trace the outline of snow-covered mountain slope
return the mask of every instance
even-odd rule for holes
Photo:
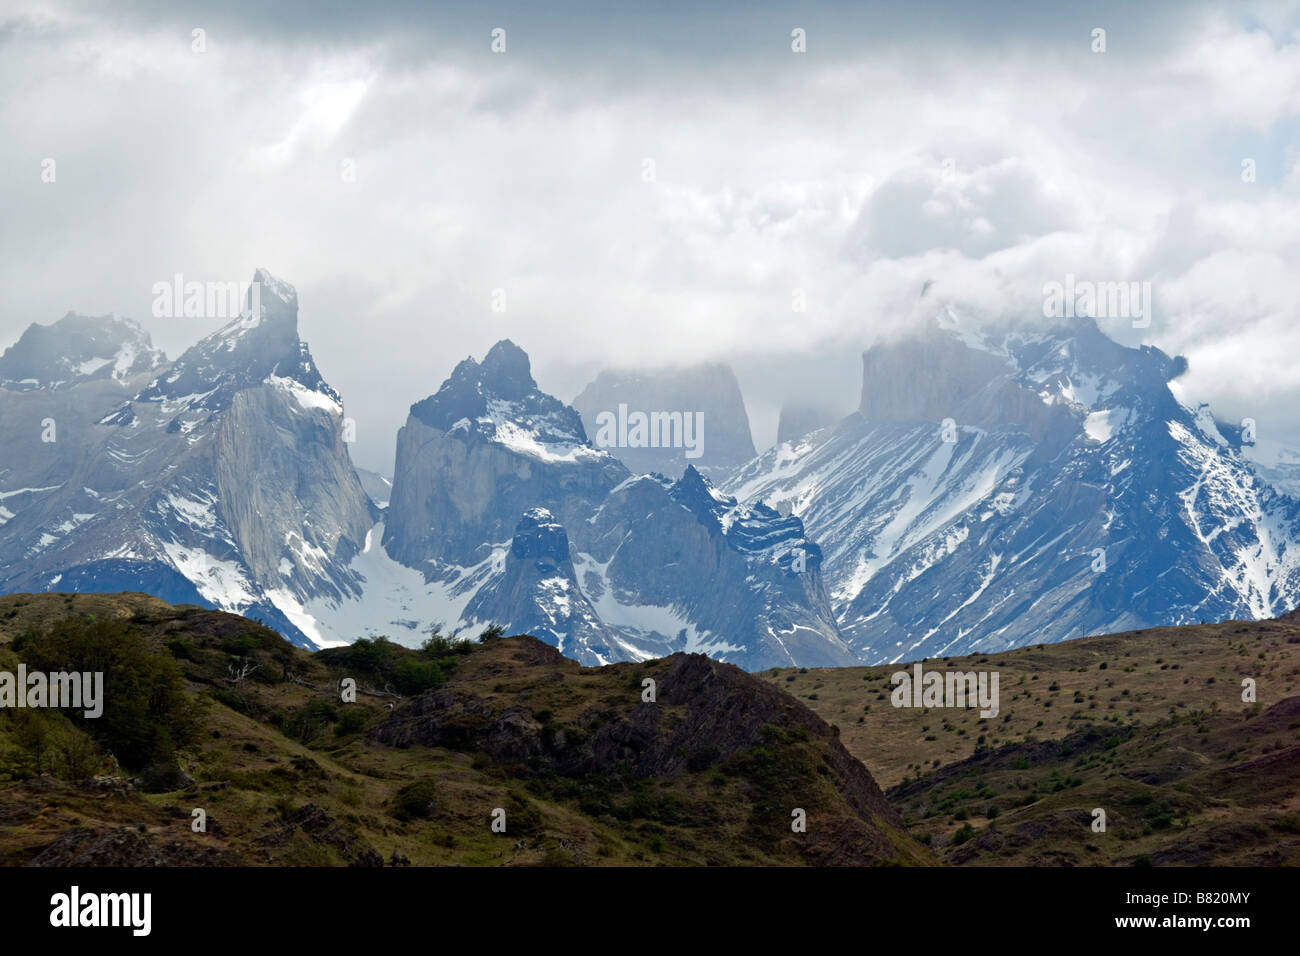
[[[338,395],[322,381],[297,333],[297,298],[292,288],[259,269],[261,309],[204,339],[171,364],[123,375],[0,394],[0,432],[8,451],[0,477],[5,519],[0,528],[0,590],[137,590],[259,617],[304,644],[315,636],[314,623],[301,607],[313,599],[359,593],[360,581],[346,568],[363,543],[374,518],[342,440],[342,407]],[[102,341],[113,329],[101,324],[83,329],[93,343]],[[67,343],[75,356],[92,347]],[[53,436],[39,423],[54,422]]]
[[[1152,348],[1128,349],[1107,338],[1090,319],[1042,331],[976,334],[947,309],[935,326],[908,340],[874,347],[866,353],[860,412],[831,428],[779,445],[744,468],[725,488],[743,501],[765,503],[799,515],[825,552],[823,564],[840,628],[856,655],[869,663],[995,649],[1149,625],[1276,615],[1300,600],[1300,505],[1262,478],[1232,432],[1229,438],[1205,408],[1186,408],[1167,386],[1187,365]]]

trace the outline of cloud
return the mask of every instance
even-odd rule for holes
[[[1,27],[0,200],[0,272],[7,290],[0,342],[72,310],[148,317],[151,284],[172,275],[237,282],[262,265],[299,287],[303,335],[360,426],[355,458],[369,467],[391,468],[392,439],[410,404],[430,393],[459,359],[508,336],[528,349],[544,385],[569,399],[601,365],[729,360],[737,367],[762,444],[774,437],[776,409],[789,398],[836,407],[855,400],[861,348],[922,319],[921,285],[982,313],[1010,318],[1041,315],[1042,285],[1065,275],[1153,281],[1158,312],[1150,330],[1109,329],[1118,336],[1188,353],[1195,397],[1235,408],[1255,402],[1300,445],[1300,427],[1283,410],[1300,386],[1281,356],[1294,353],[1297,316],[1286,265],[1298,261],[1297,5],[1106,4],[1086,10],[1030,4],[930,4],[923,16],[897,5],[771,5],[707,14],[668,4],[614,13],[588,5],[479,9],[396,3],[199,4],[187,2],[116,5],[21,3]],[[209,330],[192,320],[146,323],[172,355]],[[508,53],[491,55],[488,32],[500,22],[510,31]],[[790,52],[791,26],[807,27],[808,54]],[[1090,52],[1090,29],[1107,28],[1108,52]],[[40,182],[42,159],[57,159],[58,183]],[[191,28],[207,30],[207,52],[192,51]],[[1244,157],[1256,160],[1257,181],[1241,181]],[[506,292],[507,311],[492,311],[494,289]]]
[[[943,157],[923,168],[910,170],[879,186],[864,205],[855,224],[859,254],[869,258],[898,258],[917,255],[931,249],[953,249],[975,259],[1025,243],[1052,232],[1067,231],[1078,225],[1078,218],[1065,199],[1049,195],[1036,171],[1014,156],[971,170],[959,169],[954,157]]]

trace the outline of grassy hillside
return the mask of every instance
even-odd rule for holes
[[[9,864],[549,864],[886,864],[934,862],[930,852],[910,838],[863,766],[841,746],[838,731],[788,695],[731,666],[684,654],[639,665],[582,668],[533,638],[495,638],[478,645],[436,639],[418,652],[379,640],[307,655],[254,622],[219,612],[170,605],[141,595],[47,595],[0,596],[0,670],[104,668],[109,673],[104,717],[96,721],[47,710],[0,710],[0,859]],[[206,833],[191,830],[195,808],[206,813]],[[796,808],[806,813],[806,832],[791,831]],[[346,678],[356,683],[355,703],[341,700]],[[646,679],[656,681],[656,702],[642,700]],[[505,812],[505,833],[490,828],[497,810]]]
[[[247,619],[134,595],[15,595],[0,598],[0,670],[103,667],[119,677],[99,722],[44,710],[0,710],[0,859],[11,864],[611,864],[1289,865],[1300,861],[1300,618],[1165,628],[923,663],[927,669],[998,672],[1001,712],[985,720],[973,709],[892,707],[890,667],[769,671],[755,676],[696,655],[585,669],[533,638],[495,638],[476,645],[436,639],[420,651],[377,640],[308,655]],[[190,829],[195,807],[207,812],[207,832]],[[1256,681],[1257,702],[1242,701],[1242,679]],[[357,684],[355,703],[340,699],[345,677]],[[806,813],[806,833],[790,829],[795,809]],[[490,829],[496,810],[505,811],[505,834]],[[1106,831],[1093,830],[1095,809],[1105,810]],[[656,702],[642,700],[647,679],[655,682]]]
[[[764,672],[763,679],[792,693],[841,729],[845,746],[867,765],[915,836],[929,843],[944,861],[959,864],[1226,864],[1274,865],[1300,863],[1300,622],[1294,614],[1278,620],[1161,628],[982,655],[926,661],[922,666],[945,670],[997,670],[1002,708],[997,718],[981,719],[975,709],[895,708],[890,703],[890,674],[904,666]],[[1256,681],[1256,703],[1242,702],[1243,678]],[[1106,811],[1107,832],[1092,831],[1093,809]]]

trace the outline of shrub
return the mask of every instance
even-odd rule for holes
[[[427,655],[434,658],[440,658],[452,655],[463,655],[473,652],[473,641],[444,636],[435,630],[431,635],[421,646],[421,650]]]
[[[152,764],[145,768],[139,779],[140,788],[148,793],[156,793],[167,792],[181,789],[193,782],[182,771],[174,759],[168,759]]]
[[[434,779],[425,777],[406,785],[397,792],[394,803],[394,816],[403,821],[431,818],[436,810],[436,795]]]
[[[362,731],[368,722],[369,716],[366,710],[358,706],[350,706],[344,708],[334,728],[335,736],[343,736]]]
[[[7,728],[15,749],[6,754],[0,769],[0,778],[22,779],[50,772],[61,779],[80,781],[91,777],[103,763],[104,757],[92,738],[72,723],[68,717],[56,710],[23,709],[5,712],[0,721],[0,727]]]
[[[362,638],[347,647],[326,649],[317,653],[317,659],[336,670],[340,675],[353,677],[361,685],[373,686],[377,689],[389,688],[404,696],[413,696],[441,685],[450,671],[456,666],[456,657],[467,652],[463,647],[471,642],[452,642],[435,635],[425,642],[421,651],[405,648],[381,636],[373,639]]]
[[[131,630],[127,622],[67,617],[41,631],[23,633],[11,645],[31,668],[49,672],[103,672],[103,715],[93,719],[85,718],[82,710],[69,710],[66,715],[127,767],[140,768],[156,762],[168,762],[174,749],[192,744],[199,736],[199,719],[196,705],[185,692],[182,670],[173,657],[153,651],[144,637]]]

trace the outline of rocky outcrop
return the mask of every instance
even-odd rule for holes
[[[25,865],[36,867],[136,867],[221,866],[240,865],[243,861],[231,851],[189,839],[169,838],[155,832],[141,832],[141,828],[123,827],[78,827],[67,830]]]

